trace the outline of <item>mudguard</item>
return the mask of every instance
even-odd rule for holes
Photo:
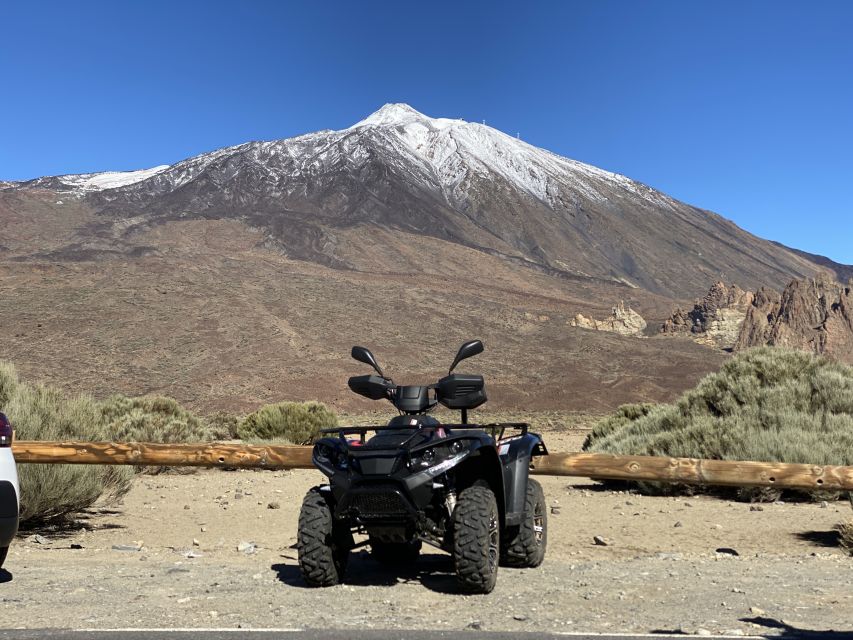
[[[504,438],[497,443],[498,452],[503,469],[503,474],[505,505],[505,526],[516,526],[521,524],[523,517],[531,457],[539,455],[547,455],[547,451],[539,434],[527,433]]]

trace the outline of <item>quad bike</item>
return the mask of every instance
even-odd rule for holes
[[[451,553],[459,586],[468,593],[490,593],[495,586],[498,566],[535,567],[543,562],[547,539],[546,503],[541,485],[528,476],[532,458],[548,454],[542,439],[523,423],[469,424],[467,413],[487,401],[483,376],[452,373],[459,361],[483,352],[483,343],[476,339],[461,346],[447,376],[430,386],[398,385],[384,375],[372,353],[364,347],[352,348],[352,357],[373,367],[377,375],[352,376],[348,383],[351,390],[372,400],[387,399],[401,412],[385,426],[329,428],[314,445],[313,464],[328,477],[330,483],[312,488],[304,498],[299,518],[297,547],[300,569],[309,587],[333,586],[343,580],[350,551],[368,544],[376,561],[398,565],[415,562],[423,542]],[[442,424],[427,413],[439,404],[462,413],[460,424]],[[353,534],[366,535],[367,539],[357,544]]]

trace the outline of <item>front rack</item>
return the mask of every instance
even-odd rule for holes
[[[520,422],[508,422],[504,423],[470,424],[446,424],[412,427],[413,436],[399,446],[404,446],[412,439],[418,435],[422,435],[441,430],[447,432],[463,430],[479,430],[488,431],[494,440],[498,441],[503,439],[507,430],[517,430],[521,432],[515,435],[527,435],[529,428],[529,424]],[[348,435],[358,435],[362,446],[366,441],[366,434],[370,432],[379,432],[390,429],[399,430],[406,427],[377,426],[349,426],[326,429],[321,430],[321,434],[337,434],[342,441],[349,442]]]

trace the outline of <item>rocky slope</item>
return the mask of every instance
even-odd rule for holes
[[[246,411],[273,400],[319,398],[347,409],[377,408],[346,393],[346,377],[362,370],[347,357],[353,343],[371,346],[398,380],[433,380],[443,374],[456,345],[472,337],[484,338],[488,350],[472,365],[490,381],[490,405],[606,411],[624,402],[668,400],[719,365],[723,357],[688,341],[644,340],[567,326],[576,315],[603,318],[617,299],[651,322],[662,322],[674,306],[693,298],[722,274],[744,287],[778,285],[829,267],[749,234],[717,215],[694,208],[625,177],[561,157],[480,124],[424,116],[406,105],[388,105],[350,128],[267,142],[252,142],[141,171],[46,177],[26,182],[0,184],[0,357],[15,362],[24,376],[98,394],[159,392],[172,395],[200,410]]]
[[[740,350],[755,346],[766,345],[803,349],[830,356],[849,363],[853,362],[853,279],[846,285],[842,285],[828,277],[823,276],[814,279],[794,280],[785,289],[781,295],[772,290],[762,289],[756,295],[748,311],[735,348]]]

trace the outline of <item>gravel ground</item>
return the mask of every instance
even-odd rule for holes
[[[416,566],[393,571],[376,564],[364,549],[353,552],[345,585],[319,590],[305,588],[299,574],[295,552],[296,516],[304,492],[323,478],[315,471],[265,472],[208,470],[186,475],[140,476],[121,506],[93,511],[76,529],[24,533],[13,545],[0,579],[0,627],[221,627],[396,628],[456,630],[647,632],[662,630],[784,634],[794,628],[853,633],[853,560],[839,549],[833,526],[850,516],[849,504],[767,504],[759,507],[712,498],[645,497],[630,493],[606,491],[583,479],[541,477],[550,506],[548,554],[542,568],[523,570],[501,569],[496,590],[486,597],[456,594],[449,556],[427,547]]]
[[[2,585],[1,627],[150,628],[177,627],[260,627],[470,629],[521,631],[655,631],[767,633],[789,628],[853,632],[853,583],[849,559],[828,554],[797,559],[777,556],[742,558],[708,556],[658,557],[566,563],[550,561],[538,570],[503,571],[496,590],[486,597],[454,594],[452,568],[445,555],[427,554],[413,571],[391,572],[378,566],[363,552],[352,558],[349,584],[322,590],[305,589],[293,559],[268,550],[222,562],[199,558],[187,562],[127,552],[84,558],[81,552],[42,551],[15,570],[14,580]]]

